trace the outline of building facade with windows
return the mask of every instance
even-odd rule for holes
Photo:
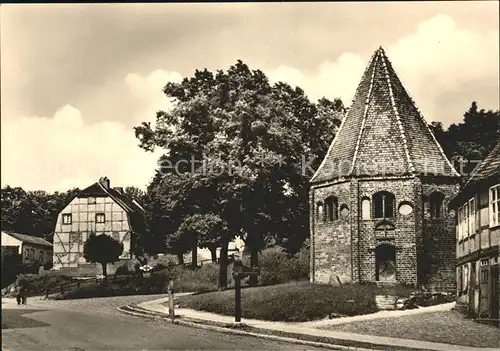
[[[447,211],[449,201],[455,197],[459,190],[460,177],[449,161],[397,76],[383,49],[379,48],[372,57],[357,89],[352,103],[322,162],[310,182],[311,281],[325,283],[340,282],[380,282],[427,286],[431,288],[455,290],[455,213]]]
[[[1,242],[2,250],[11,250],[19,255],[21,263],[26,264],[31,264],[38,263],[41,265],[52,262],[53,254],[53,245],[45,239],[24,234],[21,234],[8,231],[1,231]]]
[[[144,210],[136,200],[130,198],[124,194],[123,189],[118,187],[111,188],[109,179],[105,177],[80,192],[59,214],[54,233],[54,248],[53,261],[55,269],[84,266],[88,265],[84,257],[83,248],[86,240],[92,235],[106,234],[123,243],[124,250],[120,259],[130,259],[135,251],[137,243],[137,237],[144,232]]]
[[[489,155],[480,165],[465,184],[458,196],[452,201],[451,205],[458,213],[456,232],[457,239],[456,246],[457,303],[462,311],[480,318],[499,320],[500,300],[499,253],[500,231],[500,141]]]

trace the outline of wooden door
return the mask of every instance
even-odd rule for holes
[[[500,292],[498,289],[498,284],[499,276],[500,272],[498,263],[495,265],[491,266],[490,271],[490,318],[495,319],[499,319],[500,317],[499,309],[500,309],[499,302],[500,304],[499,298]]]
[[[490,285],[489,287],[490,275],[489,266],[483,265],[480,269],[480,277],[479,281],[480,287],[479,285],[480,290],[479,297],[480,295],[479,308],[479,317],[484,318],[489,317],[489,311]]]

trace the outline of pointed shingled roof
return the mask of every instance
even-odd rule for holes
[[[320,183],[353,176],[408,175],[433,175],[459,177],[459,175],[448,160],[436,139],[397,76],[383,49],[380,47],[371,58],[355,94],[352,104],[327,152],[323,161],[311,180],[312,183]]]

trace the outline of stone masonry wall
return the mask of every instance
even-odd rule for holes
[[[417,284],[417,261],[416,238],[419,234],[415,232],[415,219],[419,217],[415,210],[418,206],[418,199],[415,199],[415,189],[418,184],[418,180],[414,179],[382,179],[378,180],[360,180],[359,191],[359,199],[366,197],[372,201],[373,196],[376,192],[383,191],[387,191],[395,195],[395,218],[387,220],[396,226],[393,234],[393,238],[385,239],[375,237],[375,229],[377,225],[382,220],[373,218],[373,210],[370,219],[362,220],[360,216],[360,275],[361,281],[376,281],[376,271],[375,250],[378,245],[387,243],[396,246],[396,278],[399,282],[407,284]],[[413,206],[413,212],[404,216],[397,211],[402,202]],[[373,209],[373,202],[371,202],[372,208]]]
[[[396,250],[396,278],[398,282],[410,285],[422,285],[441,290],[455,289],[455,217],[449,215],[447,209],[449,201],[456,195],[459,186],[452,180],[439,183],[424,182],[417,178],[400,178],[380,179],[354,179],[349,182],[338,183],[311,189],[310,197],[311,219],[311,280],[320,283],[329,283],[338,276],[342,282],[376,282],[376,258],[375,251],[378,245],[385,244],[395,245]],[[387,191],[395,195],[395,217],[387,220],[396,228],[385,238],[376,233],[376,227],[381,223],[382,219],[373,218],[373,195],[380,191]],[[316,217],[317,203],[332,195],[338,198],[338,220],[331,222],[318,221]],[[428,196],[435,191],[439,191],[445,196],[442,206],[442,218],[431,220],[427,214],[429,206],[423,202],[423,196]],[[369,198],[371,202],[371,219],[362,219],[362,198]],[[413,211],[406,215],[399,213],[399,207],[403,204],[411,205]],[[344,204],[349,210],[348,217],[343,217],[339,211]]]
[[[328,283],[335,282],[338,276],[342,283],[352,281],[351,268],[351,244],[350,221],[349,219],[351,210],[350,201],[350,184],[347,182],[312,189],[314,202],[311,213],[311,221],[314,230],[313,263],[314,281],[320,283]],[[317,220],[316,215],[318,202],[324,203],[325,198],[334,195],[338,200],[338,219],[332,222]],[[346,205],[349,211],[349,216],[345,217],[342,216],[340,209]]]
[[[356,178],[351,180],[350,188],[351,204],[352,209],[350,219],[351,243],[351,259],[352,275],[353,281],[360,282],[360,273],[361,267],[360,254],[359,250],[360,244],[359,230],[360,226],[360,219],[362,214],[361,203],[359,196],[359,182]]]
[[[456,216],[448,211],[449,202],[456,196],[459,190],[458,184],[454,181],[442,182],[433,182],[425,181],[422,185],[422,195],[427,197],[434,192],[441,192],[444,196],[444,200],[441,207],[441,213],[440,218],[430,218],[429,205],[425,204],[423,215],[423,250],[422,255],[423,259],[422,272],[422,284],[426,285],[429,289],[456,291],[456,285],[455,261],[456,253]]]

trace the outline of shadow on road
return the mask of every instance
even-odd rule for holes
[[[42,312],[47,310],[37,309],[18,309],[20,310],[12,309],[2,309],[2,329],[25,328],[31,328],[51,326],[49,324],[32,319],[24,316],[24,315],[36,312]]]

